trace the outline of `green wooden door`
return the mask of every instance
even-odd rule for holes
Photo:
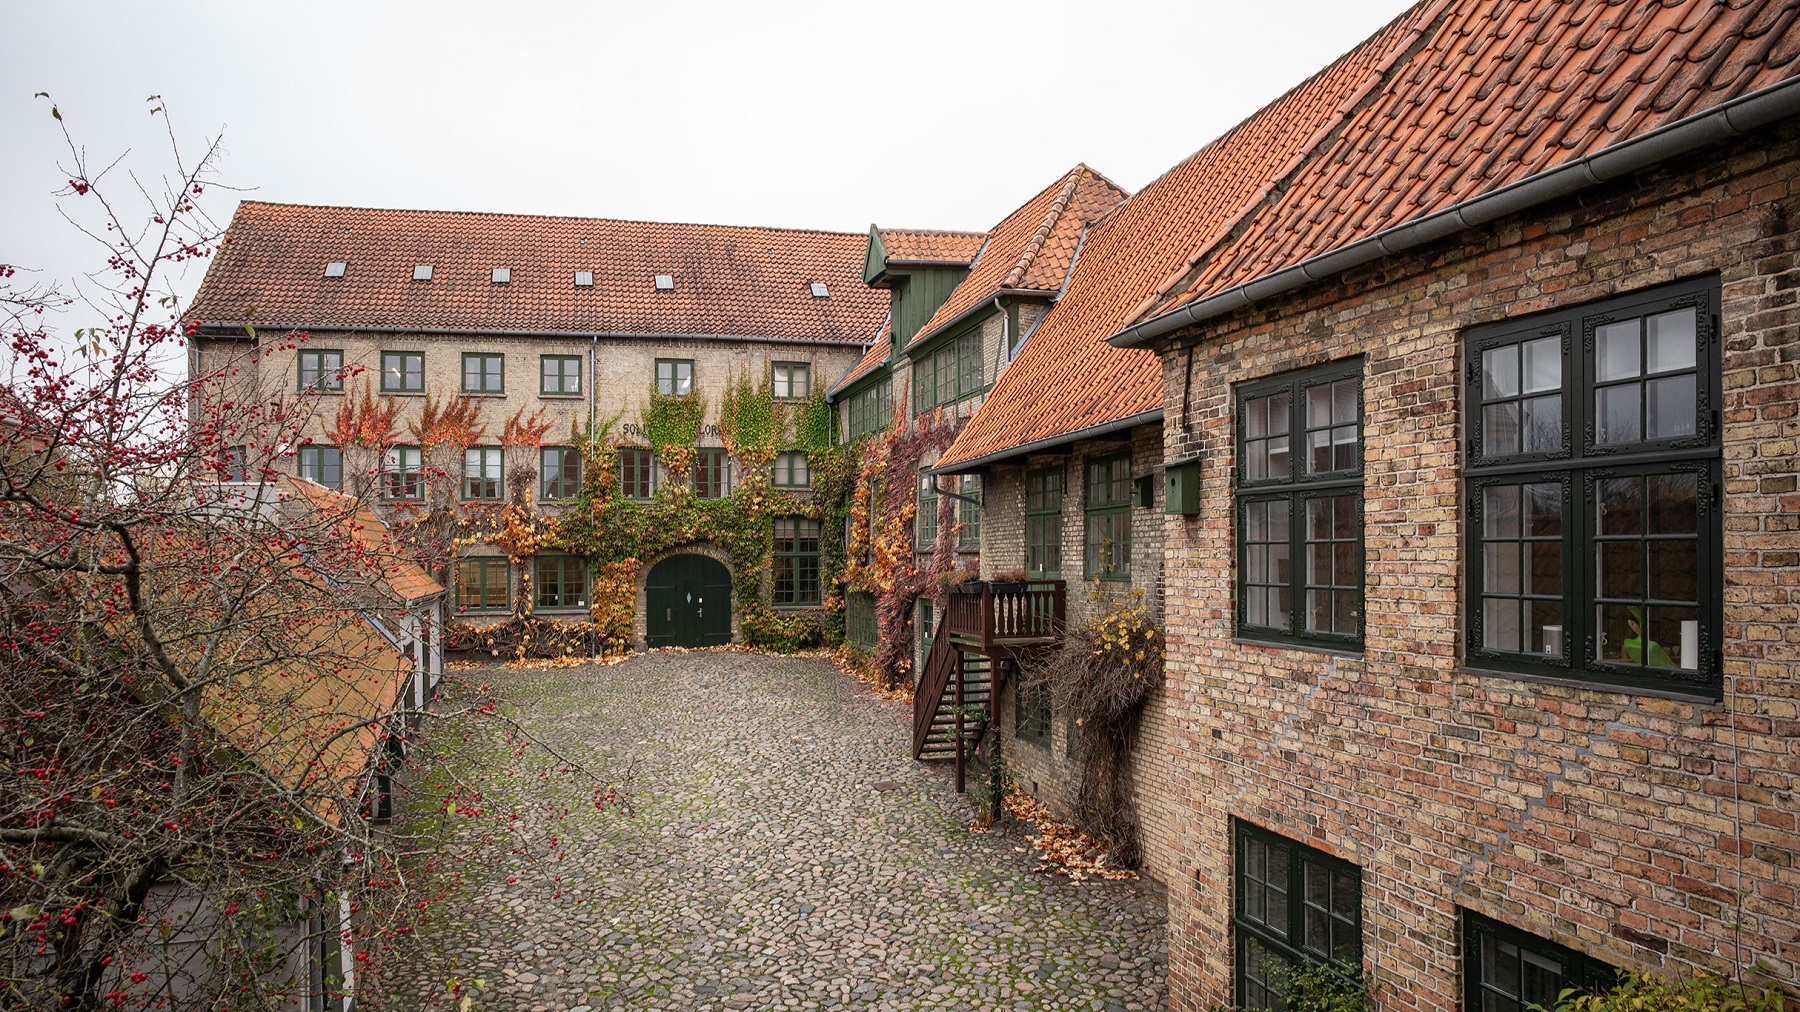
[[[727,644],[730,638],[731,590],[728,570],[716,560],[698,554],[684,554],[669,557],[652,568],[646,583],[647,640],[648,646],[710,646]]]

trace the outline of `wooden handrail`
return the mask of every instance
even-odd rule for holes
[[[1063,580],[1029,582],[1020,590],[995,591],[994,584],[983,582],[979,593],[952,591],[941,634],[954,635],[977,641],[984,653],[991,653],[996,640],[1055,638],[1061,635],[1066,617],[1066,584]]]
[[[946,628],[940,627],[935,637],[919,682],[915,690],[913,752],[914,759],[920,756],[936,715],[938,705],[957,666],[956,656],[958,651],[949,640]]]

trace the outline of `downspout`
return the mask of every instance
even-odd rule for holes
[[[996,295],[993,300],[993,304],[1000,318],[1002,325],[1002,338],[1000,352],[995,373],[995,381],[1012,359],[1011,354],[1010,319],[1000,297]]]
[[[597,351],[599,333],[595,332],[591,336],[590,365],[590,382],[588,392],[588,433],[591,438],[595,421],[595,417],[597,398],[597,376],[598,372]]]

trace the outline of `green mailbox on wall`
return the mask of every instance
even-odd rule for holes
[[[1199,512],[1199,458],[1195,456],[1169,461],[1165,463],[1166,483],[1165,508],[1166,514],[1194,515]]]

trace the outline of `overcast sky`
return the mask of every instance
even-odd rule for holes
[[[89,3],[78,6],[9,0],[0,52],[0,262],[42,269],[41,279],[69,278],[100,263],[91,246],[56,215],[63,140],[38,91],[49,91],[96,162],[130,151],[126,164],[151,177],[167,168],[166,144],[144,98],[161,94],[189,157],[222,134],[217,180],[259,200],[372,206],[520,212],[857,230],[880,225],[985,229],[1080,160],[1135,190],[1404,11],[1402,0],[1026,3],[920,0],[882,4],[765,2],[532,3],[527,2]],[[223,223],[239,195],[215,187],[204,205]],[[198,285],[200,267],[176,285],[185,296]]]

